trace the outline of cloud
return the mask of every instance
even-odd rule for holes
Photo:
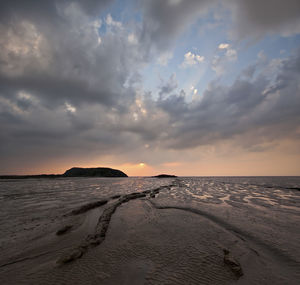
[[[28,19],[35,19],[39,21],[39,22],[44,21],[48,22],[52,20],[59,20],[58,9],[69,5],[72,3],[76,5],[87,14],[93,16],[98,15],[99,12],[113,2],[110,0],[100,0],[102,1],[94,0],[81,1],[79,0],[67,0],[63,1],[51,0],[45,0],[41,3],[37,4],[35,0],[27,0],[26,2],[4,0],[0,4],[0,16],[3,21],[12,21],[15,15],[24,17]]]
[[[176,5],[181,4],[179,3],[183,0],[168,0],[169,4],[172,5]]]
[[[261,53],[256,63],[250,65],[240,74],[232,85],[226,87],[217,81],[209,82],[204,92],[193,88],[192,92],[198,99],[189,102],[174,73],[166,80],[162,80],[155,94],[145,91],[140,72],[150,61],[165,65],[172,56],[174,44],[184,31],[207,12],[217,1],[188,0],[184,1],[139,1],[142,14],[141,21],[126,23],[108,14],[106,8],[113,1],[42,1],[38,6],[34,0],[23,1],[1,1],[0,6],[0,142],[0,159],[6,170],[26,169],[28,162],[38,165],[53,160],[70,161],[86,161],[99,158],[99,162],[108,155],[127,162],[144,156],[158,163],[175,160],[166,154],[166,150],[191,149],[234,138],[239,145],[254,150],[262,149],[258,144],[271,145],[276,138],[299,138],[299,109],[300,51],[289,57],[270,60]],[[279,24],[267,19],[267,24],[263,24],[260,13],[256,24],[253,16],[259,7],[265,7],[265,2],[247,10],[253,4],[233,1],[231,7],[235,23],[240,26],[233,31],[238,38],[248,33],[255,36],[274,32],[276,26],[282,34],[292,33],[291,24],[299,22],[296,18],[297,6],[288,1],[286,9],[294,9],[289,20],[285,9],[278,17]],[[212,66],[220,75],[228,63],[237,60],[237,51],[231,44],[225,42],[218,44]],[[188,51],[184,56],[182,67],[196,66],[204,61],[204,57]],[[238,12],[245,16],[246,24],[242,24]],[[277,14],[267,11],[267,17]]]
[[[67,111],[71,113],[75,113],[77,110],[75,107],[70,104],[66,102],[65,105]]]
[[[205,15],[210,7],[218,1],[210,0],[212,1],[204,0],[192,0],[180,1],[176,0],[170,1],[166,1],[154,0],[152,1],[142,0],[143,8],[143,13],[144,15],[142,33],[142,40],[148,47],[160,50],[161,51],[168,49],[181,34],[200,17]]]
[[[103,12],[104,0],[101,5],[96,1],[79,2],[73,1],[58,2],[54,1],[43,1],[40,6],[33,1],[27,1],[25,5],[16,1],[9,2],[1,1],[0,42],[0,121],[2,128],[0,152],[0,159],[7,170],[14,165],[25,165],[29,157],[33,158],[32,163],[59,157],[69,157],[76,153],[77,158],[93,153],[106,154],[108,149],[112,152],[127,148],[125,142],[122,147],[121,139],[127,141],[129,149],[140,140],[126,130],[133,120],[129,115],[132,105],[136,105],[136,93],[133,86],[138,78],[137,71],[146,61],[147,56],[143,47],[134,41],[131,35],[138,31],[133,28],[127,30],[120,28],[120,24],[108,15],[104,22],[112,28],[100,34],[100,29],[103,21],[94,15]]]
[[[200,63],[204,62],[205,58],[204,56],[199,56],[201,55],[194,54],[191,52],[187,52],[184,56],[184,60],[181,65],[182,68],[186,68],[192,66],[194,66]]]
[[[237,59],[237,51],[231,47],[231,45],[227,43],[221,43],[220,45],[219,43],[218,49],[221,50],[226,50],[225,55],[228,60],[233,61]]]
[[[168,64],[169,60],[173,58],[173,53],[168,51],[166,52],[164,52],[159,55],[157,59],[157,63],[163,66],[166,66]]]
[[[222,44],[219,44],[218,48],[221,49],[228,49],[229,48],[229,44],[225,43],[220,43]]]
[[[111,26],[117,28],[122,28],[122,23],[118,21],[115,21],[110,14],[108,14],[105,21],[108,26]]]
[[[229,62],[232,62],[237,60],[237,52],[230,44],[226,43],[220,43],[218,47],[217,54],[215,54],[212,60],[212,68],[216,73],[218,76],[222,75],[225,71],[227,67]]]
[[[134,45],[138,44],[138,40],[135,34],[134,33],[130,33],[128,36],[128,41],[129,43]]]
[[[101,20],[90,16],[75,2],[66,3],[53,8],[49,13],[53,13],[53,20],[46,23],[44,19],[40,19],[38,14],[27,15],[26,11],[16,9],[15,13],[20,12],[15,21],[1,21],[0,28],[0,43],[1,47],[0,62],[0,77],[2,96],[11,96],[21,89],[36,95],[43,104],[55,106],[62,105],[66,101],[75,106],[89,102],[95,102],[107,105],[119,105],[119,108],[124,108],[135,98],[130,86],[124,89],[124,84],[129,76],[136,71],[137,67],[145,62],[144,50],[138,45],[133,45],[134,39],[125,31],[120,28],[120,24],[112,19],[109,14],[106,18],[107,25],[119,28],[100,35]]]
[[[289,0],[285,1],[277,0],[268,0],[262,1],[258,0],[248,1],[232,0],[222,1],[223,11],[217,1],[197,0],[176,1],[165,1],[155,0],[151,1],[141,0],[144,11],[144,15],[142,39],[149,47],[153,47],[159,50],[164,50],[170,47],[179,36],[191,25],[198,19],[207,15],[210,8],[218,9],[223,12],[218,14],[219,22],[225,17],[228,22],[228,13],[224,13],[227,9],[231,12],[232,24],[230,33],[233,39],[256,39],[268,34],[279,34],[283,36],[295,35],[300,33],[300,4],[298,0]]]
[[[236,0],[232,1],[228,1],[224,3],[225,6],[230,7],[233,19],[232,34],[233,38],[243,39],[251,37],[254,38],[259,38],[267,34],[279,34],[283,36],[288,36],[298,34],[300,33],[300,2],[297,0],[289,0],[285,1],[277,0],[268,0],[262,1],[258,0],[248,1],[243,1]]]
[[[198,102],[187,103],[182,95],[177,95],[171,96],[159,102],[159,107],[169,114],[171,123],[174,127],[169,129],[167,146],[177,148],[190,148],[213,143],[220,140],[224,140],[234,138],[242,144],[247,145],[247,139],[243,142],[243,138],[248,133],[252,133],[255,137],[252,138],[252,144],[258,144],[265,140],[270,141],[275,140],[280,138],[291,137],[297,138],[297,132],[300,122],[300,116],[298,110],[300,107],[300,88],[298,83],[300,78],[300,49],[295,54],[281,61],[281,64],[276,69],[272,68],[273,65],[272,60],[268,62],[268,73],[257,64],[256,77],[243,77],[239,76],[231,86],[223,86],[213,81],[204,92],[202,100]],[[245,74],[249,73],[248,69]]]
[[[170,77],[168,81],[166,82],[162,81],[162,85],[161,83],[159,94],[160,98],[165,95],[167,95],[174,91],[178,86],[178,83],[176,79],[176,75],[174,72]]]

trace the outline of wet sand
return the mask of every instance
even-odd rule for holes
[[[46,230],[33,231],[30,237],[16,238],[14,242],[8,241],[1,244],[3,254],[0,259],[0,284],[7,284],[297,284],[300,276],[299,263],[299,209],[299,194],[293,190],[274,189],[263,186],[254,186],[237,183],[233,186],[231,182],[187,179],[167,179],[154,187],[150,187],[150,183],[147,190],[140,187],[133,192],[127,190],[117,195],[108,195],[63,210]]]

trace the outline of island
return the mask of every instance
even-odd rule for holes
[[[110,168],[103,167],[91,168],[86,168],[74,167],[64,172],[66,173],[62,174],[50,174],[28,175],[2,175],[1,174],[0,179],[26,179],[35,178],[33,179],[40,178],[48,178],[52,179],[54,178],[75,177],[129,177],[125,173],[119,170]]]
[[[85,168],[73,167],[65,172],[63,175],[65,177],[128,177],[125,173],[121,171],[116,169],[100,167],[94,168]]]
[[[152,176],[154,178],[175,178],[178,176],[174,175],[164,174],[158,174],[160,175]]]

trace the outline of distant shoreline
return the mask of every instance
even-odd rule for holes
[[[62,174],[38,174],[34,175],[0,175],[0,180],[3,179],[44,179],[42,178],[48,179],[67,178],[71,178],[71,176],[66,176]],[[178,176],[182,178],[199,177],[205,178],[209,177],[214,178],[212,177],[217,177],[222,178],[220,177],[240,178],[245,178],[250,177],[248,178],[254,177],[252,178],[259,177],[300,177],[300,175],[279,175],[273,176],[275,175],[262,176],[256,175],[246,176],[248,175],[241,176],[237,176],[231,175],[233,176],[215,175],[202,175],[194,176],[196,175],[193,175],[189,176]],[[103,176],[74,176],[74,178],[78,177],[95,178],[106,178]],[[141,177],[158,178],[157,176],[130,176],[133,177]],[[105,177],[108,178],[110,177]]]
[[[1,174],[0,179],[22,179],[39,178],[37,179],[44,178],[52,178],[50,179],[59,178],[80,177],[129,177],[125,173],[119,170],[105,167],[90,168],[86,168],[74,167],[73,168],[66,170],[65,173],[61,174],[49,174],[27,175],[2,175]]]
[[[1,174],[0,179],[22,179],[39,178],[51,178],[51,179],[67,177],[61,174],[41,174],[39,175],[2,175]]]

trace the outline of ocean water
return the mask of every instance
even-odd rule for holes
[[[32,244],[36,241],[48,235],[55,233],[59,226],[65,222],[65,215],[82,205],[90,202],[109,198],[115,195],[121,195],[153,189],[166,185],[172,185],[172,187],[164,188],[157,196],[154,201],[158,208],[165,208],[180,209],[196,213],[212,222],[221,228],[235,233],[242,240],[247,241],[249,248],[254,248],[258,255],[264,252],[273,260],[290,268],[291,272],[300,271],[296,268],[300,263],[300,177],[184,177],[163,179],[134,177],[129,178],[72,178],[50,179],[0,180],[0,249],[3,254],[0,260],[1,265],[11,256],[18,253],[27,244]]]

